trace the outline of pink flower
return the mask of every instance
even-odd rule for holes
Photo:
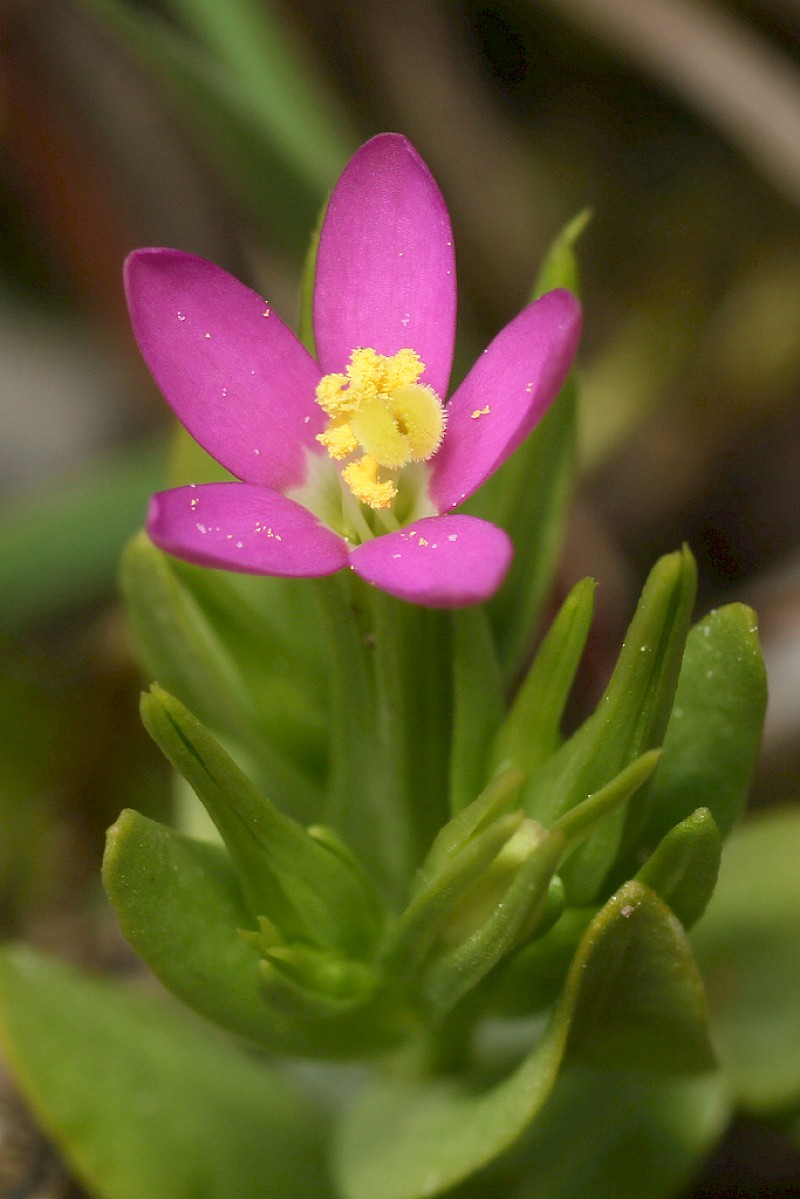
[[[449,214],[434,180],[413,147],[401,135],[383,134],[366,143],[349,162],[330,199],[319,244],[314,299],[316,362],[266,301],[221,269],[198,257],[170,249],[139,249],[126,262],[126,289],[135,336],[154,378],[185,427],[238,481],[177,488],[152,497],[148,533],[161,549],[193,563],[247,573],[315,577],[349,567],[370,583],[407,601],[434,607],[457,607],[485,600],[500,586],[513,551],[505,531],[472,516],[450,513],[491,475],[535,427],[560,389],[574,357],[580,328],[579,304],[569,292],[555,290],[524,309],[490,344],[445,406],[455,335],[456,290],[455,263]]]

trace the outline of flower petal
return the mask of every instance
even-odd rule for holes
[[[492,474],[532,431],[558,393],[570,369],[578,344],[581,320],[579,302],[567,291],[556,289],[528,306],[494,338],[447,404],[447,429],[442,447],[431,461],[430,496],[439,511],[448,511],[468,497]]]
[[[316,346],[323,373],[342,372],[354,348],[369,347],[387,356],[407,347],[415,349],[427,367],[421,381],[445,397],[452,363],[455,329],[456,295],[455,259],[449,213],[439,190],[426,165],[408,141],[398,134],[381,134],[365,144],[350,161],[331,196],[321,234],[317,260],[314,305]]]
[[[350,563],[355,571],[368,582],[404,600],[429,607],[450,608],[466,606],[488,599],[499,587],[510,564],[513,550],[510,540],[504,531],[486,521],[466,515],[428,517],[413,523],[409,528],[381,536],[356,548],[350,555]]]
[[[153,542],[168,553],[196,564],[255,574],[306,577],[329,575],[347,565],[350,558],[345,541],[318,521],[307,509],[277,492],[244,483],[214,483],[178,488],[152,496],[146,528]]]
[[[324,426],[324,416],[313,398],[320,375],[313,358],[261,297],[220,268],[196,256],[169,249],[142,249],[129,256],[125,270],[126,291],[135,335],[148,367],[176,414],[195,439],[224,466],[241,479],[282,490],[302,484],[307,470],[303,447],[319,450],[313,438]]]

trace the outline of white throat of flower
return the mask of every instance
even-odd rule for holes
[[[324,375],[316,389],[316,401],[328,417],[327,426],[316,438],[327,451],[327,457],[309,453],[309,476],[303,488],[291,494],[354,545],[436,512],[428,497],[429,471],[426,464],[440,446],[447,422],[444,404],[433,389],[418,382],[426,366],[413,349],[402,349],[392,356],[384,356],[369,348],[354,349],[346,372]]]

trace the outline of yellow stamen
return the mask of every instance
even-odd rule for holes
[[[347,422],[337,423],[333,419],[324,432],[317,435],[316,439],[327,449],[330,457],[336,460],[341,460],[347,457],[358,448],[359,442],[351,426]]]
[[[390,506],[397,493],[397,489],[392,481],[378,481],[378,464],[374,458],[366,454],[359,460],[351,463],[342,471],[342,477],[356,498],[374,509],[381,509]]]
[[[323,377],[317,387],[316,392],[316,398],[317,402],[329,416],[334,417],[352,410],[353,398],[346,389],[349,382],[346,375],[333,373]]]
[[[402,349],[392,356],[383,356],[367,346],[353,351],[346,373],[324,375],[316,390],[317,401],[330,419],[324,432],[316,437],[334,459],[340,461],[361,449],[363,457],[350,462],[342,472],[342,478],[359,501],[375,509],[389,506],[397,493],[395,482],[379,478],[379,468],[394,472],[411,463],[427,461],[439,448],[445,428],[445,410],[434,389],[417,382],[426,368],[416,352],[409,348]]]

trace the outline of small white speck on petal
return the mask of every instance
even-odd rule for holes
[[[205,332],[204,334],[204,338],[206,339],[210,339],[212,335],[211,332]]]
[[[243,548],[243,542],[241,541],[237,541],[236,544],[236,548],[242,549]]]
[[[198,523],[196,526],[199,532],[203,534],[207,533],[207,528],[204,524]]]
[[[394,553],[393,555],[392,553],[392,558],[396,560],[401,558],[403,556],[399,553]]]
[[[177,319],[182,322],[186,320],[186,317],[184,313],[179,311],[177,314]]]
[[[457,541],[458,539],[458,534],[451,534],[449,535],[448,536],[448,541],[452,543]]]

